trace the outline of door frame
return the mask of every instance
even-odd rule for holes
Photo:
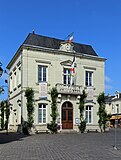
[[[69,101],[65,101],[62,105],[61,109],[62,123],[62,129],[73,129],[73,107],[72,103]],[[71,117],[70,118],[72,119],[69,120],[69,114],[72,113],[72,115],[70,115]],[[63,117],[64,115],[63,116],[64,112],[65,110],[65,117]],[[65,120],[62,119],[65,118]]]

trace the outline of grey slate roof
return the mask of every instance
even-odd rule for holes
[[[111,103],[112,102],[112,98],[116,97],[115,96],[111,96],[110,94],[110,96],[108,95],[106,96],[105,97],[105,102],[107,103]]]
[[[44,36],[31,33],[30,33],[25,40],[23,44],[35,46],[49,48],[55,49],[59,49],[61,42],[64,42],[64,40],[53,38],[48,37]],[[98,56],[94,50],[93,50],[92,46],[83,44],[75,43],[73,41],[74,49],[76,52],[85,54],[89,55]]]
[[[119,98],[121,98],[121,93],[119,93]]]

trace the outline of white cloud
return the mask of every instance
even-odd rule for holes
[[[113,88],[112,83],[112,79],[110,77],[106,76],[105,77],[105,89],[108,90],[114,89]]]
[[[112,82],[111,78],[107,76],[105,76],[105,82],[109,83]]]
[[[110,85],[105,85],[105,89],[110,90],[114,87]]]

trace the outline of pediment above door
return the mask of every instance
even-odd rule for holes
[[[72,61],[71,60],[67,60],[60,63],[60,64],[64,66],[71,66],[72,65]]]

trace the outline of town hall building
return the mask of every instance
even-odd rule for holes
[[[99,106],[97,102],[97,98],[100,93],[104,92],[104,72],[105,58],[99,57],[92,47],[93,46],[63,40],[30,33],[27,37],[23,43],[19,48],[9,63],[7,67],[9,71],[9,95],[10,113],[9,128],[13,130],[18,130],[22,123],[22,121],[27,121],[27,113],[25,91],[28,86],[34,90],[34,128],[40,131],[47,130],[47,123],[50,123],[51,119],[51,103],[50,90],[54,87],[56,87],[58,92],[57,104],[57,108],[58,112],[57,122],[60,127],[60,132],[64,130],[69,130],[78,131],[78,126],[80,122],[79,103],[80,97],[84,89],[87,94],[87,97],[85,101],[84,116],[86,123],[86,130],[90,130],[92,129],[99,130],[98,123],[98,118],[97,114]],[[72,66],[74,71],[72,76]]]

